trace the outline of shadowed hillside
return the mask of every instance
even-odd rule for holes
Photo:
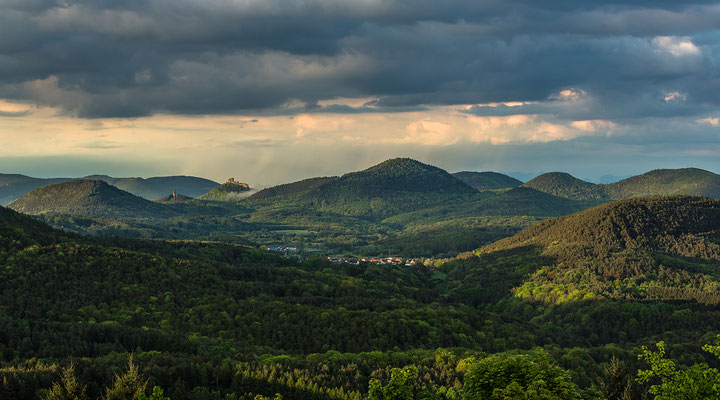
[[[118,188],[140,197],[150,200],[160,199],[175,190],[180,193],[190,197],[198,197],[218,186],[218,183],[207,179],[190,176],[182,176],[152,177],[147,179],[139,178],[115,178],[103,175],[93,175],[83,178],[93,180],[101,180]]]
[[[79,215],[93,217],[132,218],[154,218],[174,215],[173,211],[165,206],[140,198],[101,181],[93,180],[77,180],[52,185],[37,189],[10,204],[9,207],[17,211],[28,214],[40,214],[53,213]]]
[[[308,191],[337,178],[338,177],[319,177],[317,178],[311,178],[295,182],[275,186],[263,189],[253,194],[250,198],[252,200],[260,200],[278,197],[288,197],[297,195]]]
[[[561,172],[549,172],[541,175],[523,184],[523,186],[538,190],[558,196],[574,199],[599,199],[605,197],[602,186],[578,179],[567,173]]]
[[[411,211],[449,201],[453,201],[460,197],[473,196],[477,191],[442,169],[407,158],[396,158],[384,162],[363,171],[349,173],[308,190],[300,196],[301,200],[319,208],[350,215],[363,215],[382,218],[402,212]]]
[[[483,191],[490,190],[505,189],[517,187],[524,184],[519,180],[506,175],[494,172],[475,172],[463,171],[454,173],[452,175],[458,178],[470,186],[478,190]]]

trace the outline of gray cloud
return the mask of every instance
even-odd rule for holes
[[[720,5],[713,1],[617,1],[605,2],[560,0],[546,1],[460,1],[403,0],[369,1],[310,0],[302,1],[266,0],[235,2],[220,0],[103,0],[99,1],[11,0],[0,5],[0,97],[58,107],[65,113],[85,117],[135,117],[161,112],[183,114],[331,112],[355,113],[418,110],[426,106],[514,101],[530,101],[538,103],[520,107],[469,110],[475,115],[544,114],[570,119],[620,119],[706,115],[720,104]],[[551,100],[553,95],[567,88],[583,89],[593,101],[571,107]],[[320,101],[336,97],[378,97],[377,103],[365,107],[315,106]],[[309,106],[292,111],[282,106],[296,99]],[[673,91],[681,96],[667,103],[664,98]]]

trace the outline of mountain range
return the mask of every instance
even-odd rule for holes
[[[207,179],[189,176],[152,177],[147,179],[139,178],[115,178],[104,175],[91,175],[82,179],[100,180],[140,197],[150,200],[159,199],[175,191],[186,196],[195,197],[201,196],[220,184]],[[49,179],[35,178],[17,174],[0,174],[0,205],[7,205],[33,190],[52,184],[71,181],[78,178],[53,178]]]
[[[439,168],[406,158],[389,160],[364,170],[335,177],[313,178],[254,191],[232,184],[217,185],[194,200],[178,191],[175,201],[167,196],[159,202],[151,202],[107,184],[66,182],[35,190],[10,205],[13,209],[37,216],[51,225],[86,234],[183,239],[208,239],[273,246],[283,245],[308,247],[330,254],[375,255],[394,251],[408,256],[451,257],[513,234],[544,219],[567,215],[618,199],[649,194],[701,194],[718,197],[718,175],[698,169],[659,170],[606,185],[597,185],[577,179],[566,173],[547,173],[524,184],[498,173],[449,173]]]

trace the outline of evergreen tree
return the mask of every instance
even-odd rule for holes
[[[133,356],[131,355],[128,362],[128,370],[124,373],[120,375],[116,374],[114,377],[112,387],[107,388],[105,399],[108,400],[141,400],[145,393],[148,382],[139,372],[138,367],[133,362]]]
[[[72,362],[67,367],[63,369],[61,379],[59,382],[55,382],[52,387],[45,400],[83,400],[87,399],[86,390],[86,386],[79,382],[75,374],[75,367]]]

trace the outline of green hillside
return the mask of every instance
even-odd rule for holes
[[[388,367],[435,357],[436,347],[492,348],[491,341],[479,340],[478,331],[490,336],[498,335],[486,322],[497,318],[493,314],[460,305],[448,306],[430,303],[438,294],[426,269],[380,267],[372,264],[334,265],[320,259],[299,263],[245,247],[203,243],[76,238],[48,228],[24,216],[0,208],[0,302],[2,309],[0,344],[0,397],[16,399],[35,399],[58,378],[59,369],[53,361],[65,366],[71,357],[91,399],[103,394],[104,388],[126,363],[131,351],[142,372],[174,399],[253,399],[258,394],[273,396],[276,392],[289,399],[367,399],[370,378],[384,377]],[[442,378],[438,375],[436,385],[451,387],[456,376]],[[518,332],[524,324],[516,321],[508,325]]]
[[[349,215],[362,215],[375,218],[382,218],[403,212],[413,211],[433,205],[465,199],[476,194],[476,190],[439,168],[406,158],[395,158],[362,171],[349,173],[304,192],[300,197],[301,201],[322,209]]]
[[[100,180],[137,196],[150,200],[159,199],[175,190],[191,197],[196,197],[206,193],[219,184],[206,179],[189,176],[154,177],[146,179],[140,178],[116,178],[105,175],[92,175],[82,178],[88,180]],[[77,178],[58,178],[44,179],[15,174],[0,174],[0,205],[6,205],[18,199],[33,190],[53,184],[71,181]]]
[[[321,258],[295,259],[277,257],[253,248],[214,243],[81,237],[56,231],[28,217],[0,207],[0,398],[40,399],[60,377],[60,367],[74,362],[77,379],[87,387],[88,398],[97,398],[126,366],[130,352],[151,386],[160,386],[171,399],[258,399],[279,394],[285,399],[371,400],[378,386],[406,385],[437,400],[469,399],[494,393],[524,393],[524,385],[541,385],[556,398],[611,399],[600,394],[600,385],[623,384],[639,399],[646,390],[630,380],[643,365],[638,360],[639,346],[667,338],[674,358],[686,365],[704,360],[699,347],[719,331],[720,201],[698,197],[678,196],[631,199],[607,204],[572,215],[545,221],[509,238],[453,259],[405,266],[331,263]],[[614,356],[623,361],[622,379],[602,373]],[[530,188],[518,188],[507,195],[543,199]],[[401,368],[407,366],[408,382],[394,384]],[[523,373],[520,389],[505,378]],[[473,221],[466,222],[503,225],[499,220]],[[486,240],[494,234],[486,232],[472,240]],[[553,376],[550,387],[539,377]]]
[[[695,168],[686,168],[682,169],[664,169],[654,170],[641,175],[635,176],[610,184],[595,184],[577,179],[566,173],[556,172],[543,174],[522,185],[559,196],[575,199],[596,199],[617,200],[635,197],[654,195],[697,195],[715,198],[720,198],[720,175],[707,171]]]
[[[494,172],[476,172],[462,171],[451,174],[461,180],[470,186],[481,191],[503,189],[507,189],[517,187],[524,183],[521,181],[506,175]]]
[[[472,255],[463,255],[460,259],[473,258],[479,264],[500,254],[516,254],[512,285],[515,296],[536,301],[563,302],[585,299],[609,298],[642,300],[646,299],[691,300],[707,304],[720,304],[720,201],[701,197],[679,196],[656,196],[613,202],[568,216],[544,221],[519,233],[478,250]],[[469,283],[466,278],[459,286],[465,287]]]
[[[79,215],[91,217],[136,218],[157,218],[170,216],[176,214],[170,208],[133,195],[101,181],[93,180],[76,180],[43,187],[35,190],[10,204],[9,207],[17,211],[28,214],[46,214],[50,213]]]
[[[522,185],[527,187],[558,196],[574,199],[600,199],[606,197],[602,185],[595,184],[578,179],[567,173],[561,172],[551,172],[540,175]]]
[[[216,187],[199,197],[198,200],[217,201],[237,201],[245,198],[249,196],[251,189],[240,185],[229,183],[225,183]]]
[[[675,194],[698,195],[716,198],[720,198],[720,175],[697,168],[684,168],[682,169],[658,169],[614,183],[606,185],[605,190],[610,198],[617,199],[657,194]]]
[[[263,189],[250,196],[250,200],[262,200],[271,198],[295,196],[308,191],[319,186],[336,179],[336,177],[320,177],[316,178],[311,178],[295,182],[275,186]]]
[[[178,193],[182,193],[187,196],[192,197],[198,197],[208,192],[220,184],[207,179],[189,176],[177,176],[142,178],[118,178],[102,175],[93,175],[83,178],[93,180],[101,180],[118,188],[140,197],[150,200],[160,199],[170,193],[174,190]]]

